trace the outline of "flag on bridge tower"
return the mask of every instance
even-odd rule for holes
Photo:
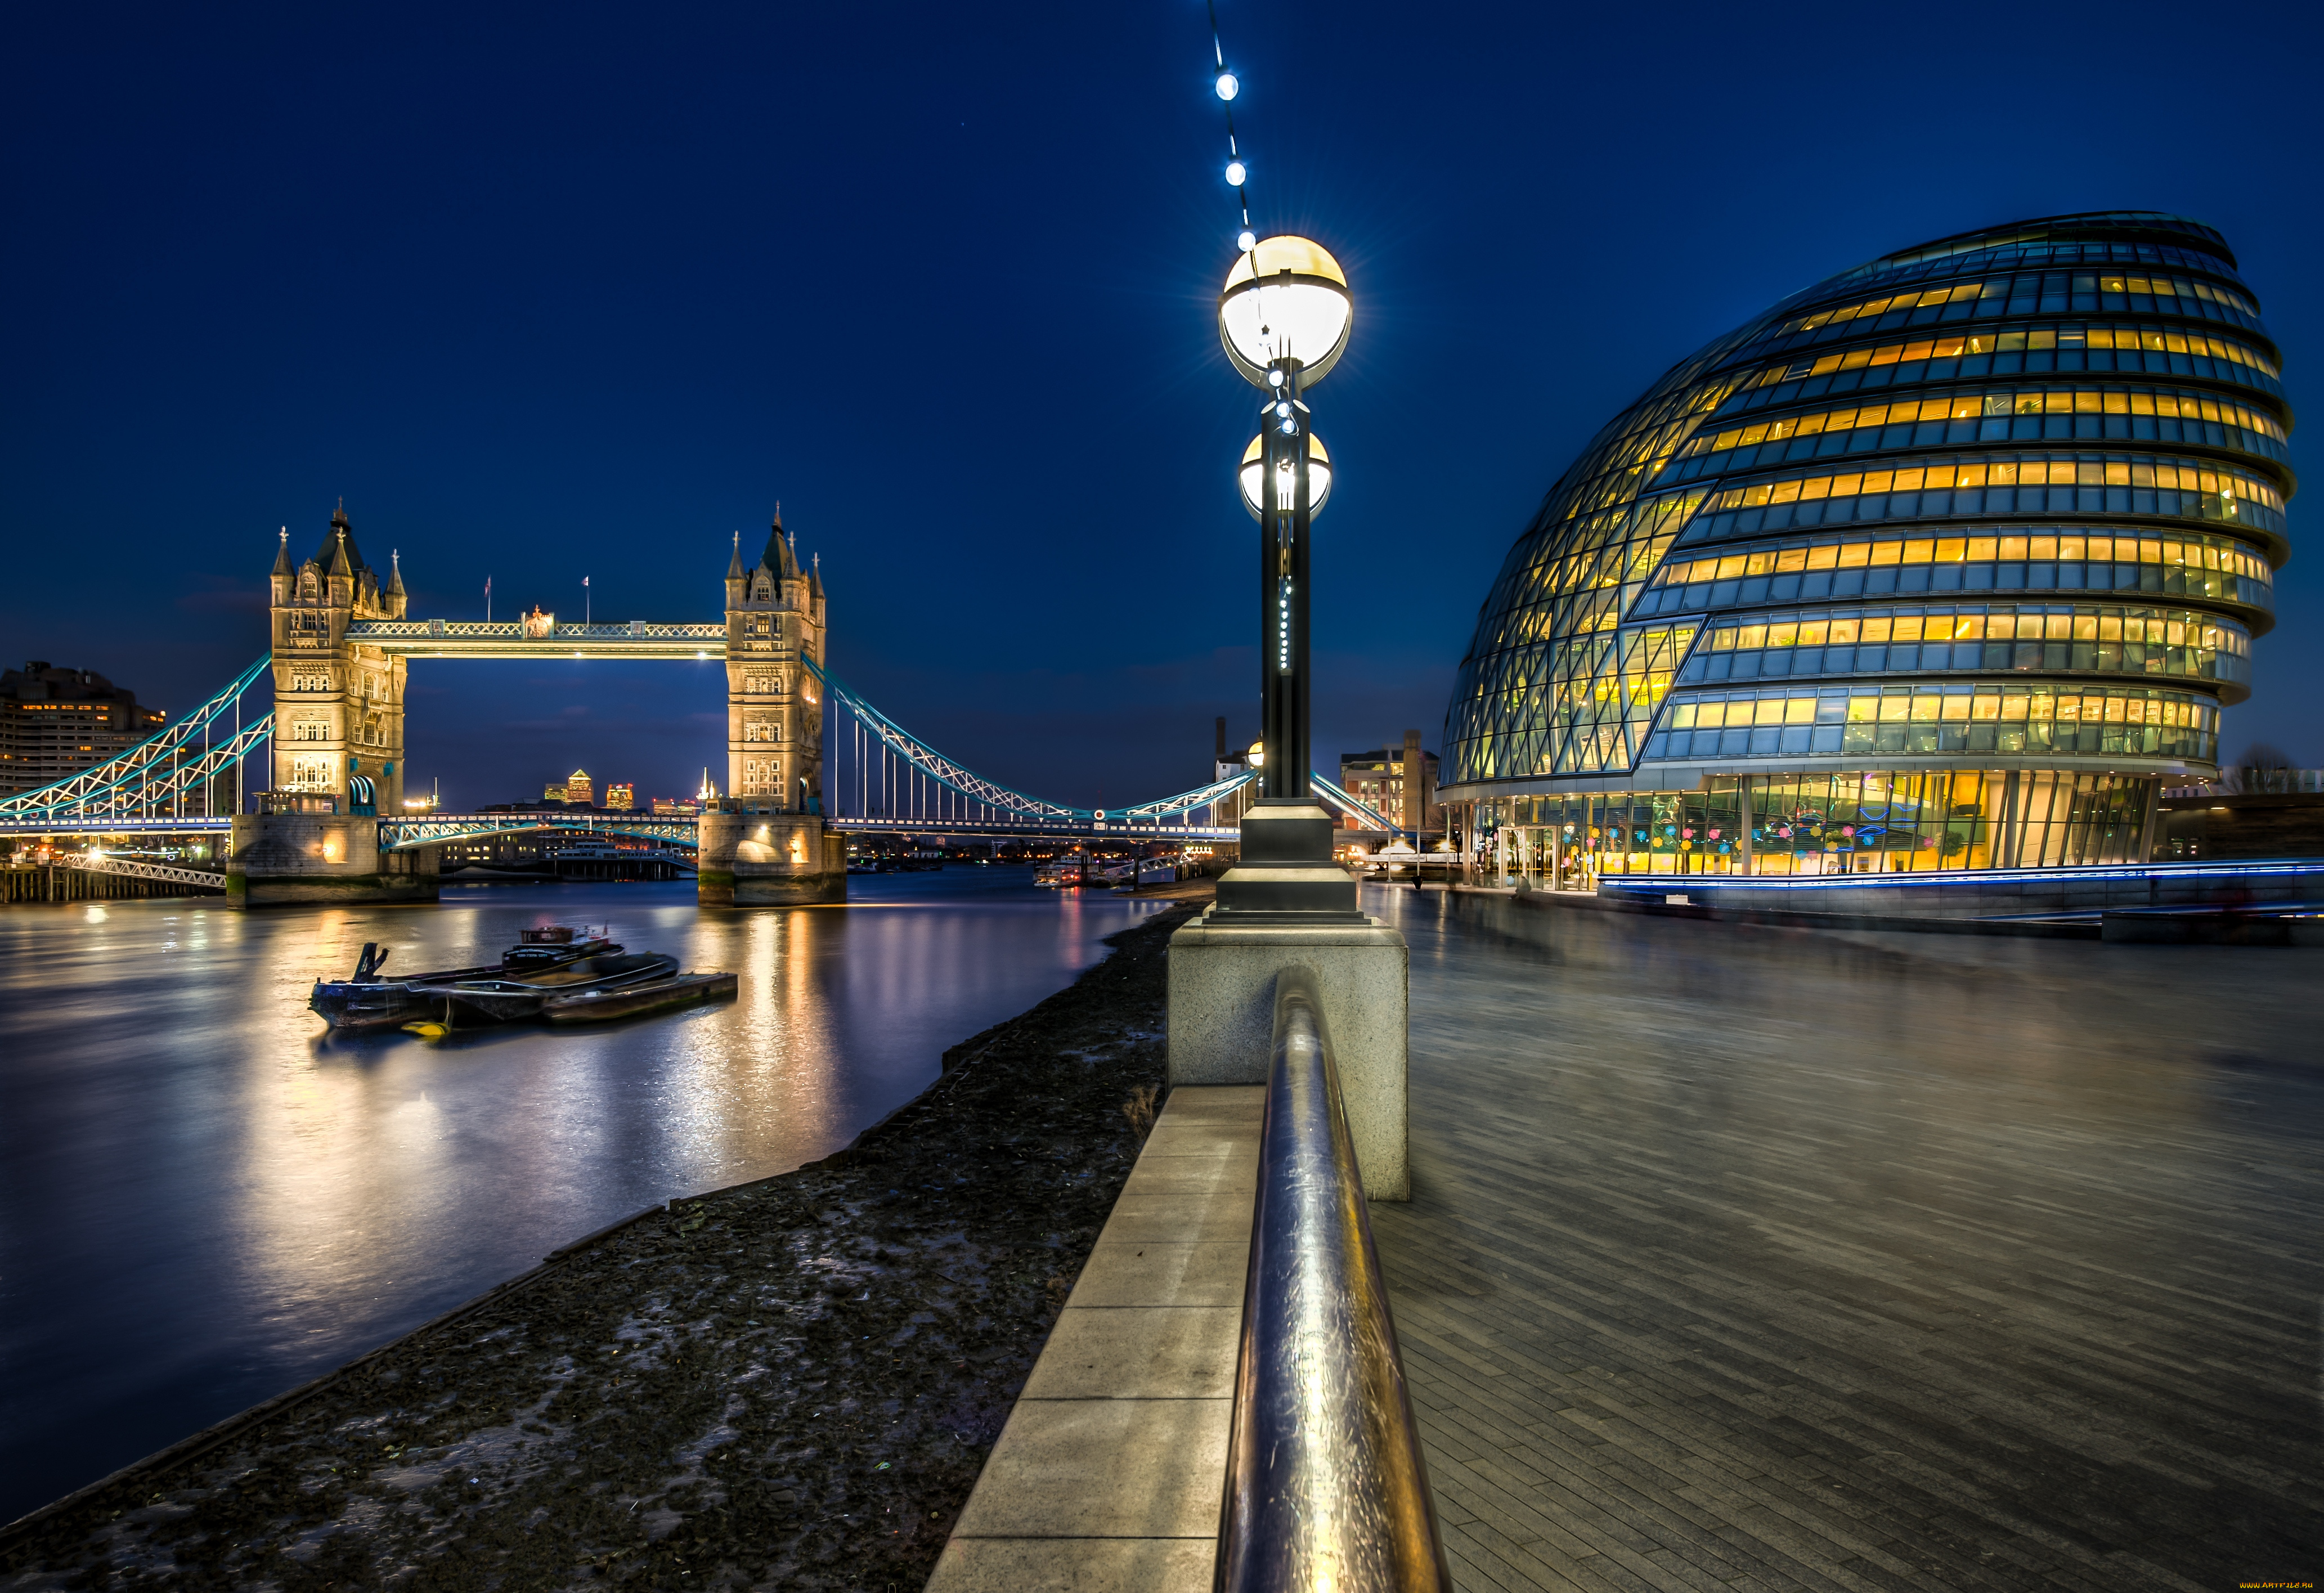
[[[487,611],[487,623],[491,620],[492,578],[488,576],[484,589]]]

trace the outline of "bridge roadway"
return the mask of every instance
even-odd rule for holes
[[[1365,907],[1398,924],[1412,944],[1414,1202],[1370,1208],[1438,1501],[1463,1593],[1527,1589],[2205,1589],[2316,1572],[2324,1528],[2316,1386],[2324,1262],[2324,952],[1804,931],[1678,921],[1488,895],[1366,889]]]
[[[832,829],[849,833],[941,833],[980,838],[1231,842],[1240,836],[1236,827],[1145,822],[1110,817],[1074,820],[950,819],[893,815],[835,815],[826,820]],[[383,843],[393,851],[467,839],[549,830],[630,835],[659,840],[671,846],[690,848],[697,845],[696,822],[690,817],[641,815],[627,816],[609,813],[590,816],[436,814],[380,818]],[[230,818],[159,818],[102,816],[86,819],[0,819],[0,835],[177,836],[228,833]]]

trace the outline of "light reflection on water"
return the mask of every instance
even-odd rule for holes
[[[1158,904],[1035,890],[1022,869],[853,879],[855,906],[698,913],[688,884],[448,890],[440,907],[228,911],[221,904],[166,901],[0,911],[0,1521],[355,1355],[529,1266],[548,1250],[655,1201],[779,1172],[826,1154],[927,1085],[945,1047],[1030,1006],[1103,953],[1101,942]],[[463,1032],[432,1047],[402,1035],[329,1036],[303,1004],[316,977],[345,975],[366,939],[392,944],[391,973],[492,962],[530,924],[607,922],[624,944],[742,974],[738,1000],[690,1013],[570,1031],[523,1027]]]

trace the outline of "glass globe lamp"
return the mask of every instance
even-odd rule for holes
[[[1264,434],[1254,437],[1245,450],[1239,470],[1239,481],[1245,507],[1255,520],[1263,520],[1266,505],[1262,501],[1262,478],[1266,468],[1263,455]],[[1319,438],[1312,433],[1308,436],[1309,456],[1310,516],[1320,513],[1330,494],[1333,473],[1328,454]],[[1287,460],[1279,462],[1275,507],[1287,510],[1294,487]]]
[[[1219,318],[1222,345],[1239,373],[1256,385],[1267,386],[1268,366],[1280,359],[1301,361],[1300,387],[1308,388],[1326,375],[1344,352],[1351,322],[1352,302],[1343,272],[1331,254],[1311,240],[1286,235],[1259,240],[1238,256],[1220,298]]]

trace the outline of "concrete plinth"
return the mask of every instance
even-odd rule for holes
[[[846,900],[845,845],[844,835],[827,830],[820,815],[785,812],[744,802],[728,802],[701,815],[698,822],[697,900],[703,906],[800,905]]]
[[[1400,1201],[1411,1198],[1407,1146],[1408,952],[1402,935],[1376,919],[1362,916],[1355,923],[1222,925],[1214,908],[1172,935],[1168,963],[1168,1077],[1170,1085],[1266,1084],[1270,1066],[1277,981],[1284,969],[1302,965],[1313,974],[1337,1067],[1352,1141],[1369,1199]]]
[[[370,816],[320,814],[237,815],[233,820],[226,869],[226,900],[231,907],[327,903],[429,902],[438,898],[438,850],[433,847],[383,852],[379,845],[378,820]]]

